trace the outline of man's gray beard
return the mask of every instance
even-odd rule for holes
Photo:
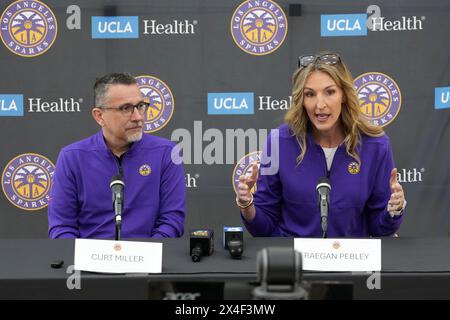
[[[129,143],[138,141],[142,139],[143,132],[141,131],[137,133],[129,136],[128,135],[127,140]]]

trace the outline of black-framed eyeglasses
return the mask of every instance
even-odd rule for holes
[[[125,104],[115,108],[111,107],[108,107],[100,106],[97,108],[108,110],[113,110],[120,111],[123,115],[127,116],[131,116],[131,115],[134,111],[135,107],[140,115],[146,114],[145,113],[147,109],[150,105],[148,102],[142,101],[135,105],[131,104]]]
[[[341,61],[341,60],[338,54],[325,54],[321,55],[304,55],[299,57],[298,62],[298,68],[301,68],[317,62],[317,61],[324,64],[332,65],[336,64]]]

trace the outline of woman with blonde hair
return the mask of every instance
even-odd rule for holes
[[[271,159],[278,159],[278,172],[270,175],[258,174],[258,167],[254,163],[252,176],[240,176],[236,201],[246,228],[253,236],[350,237],[389,236],[395,234],[401,224],[406,203],[403,190],[398,181],[389,139],[381,128],[370,124],[360,110],[351,74],[338,54],[328,52],[315,55],[307,55],[299,57],[299,67],[293,76],[292,106],[285,116],[285,123],[271,133],[268,139],[261,163],[262,167],[268,165],[264,155],[277,150],[278,158],[271,154]],[[318,188],[323,195],[329,191],[329,197],[322,198],[320,209],[318,202]],[[256,182],[257,190],[253,196],[251,191]]]

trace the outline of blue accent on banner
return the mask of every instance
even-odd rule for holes
[[[138,16],[117,16],[113,17],[93,16],[91,20],[92,22],[92,39],[109,39],[132,38],[139,38],[139,25]]]
[[[24,115],[23,104],[23,99],[24,99],[22,94],[2,94],[4,95],[0,95],[0,116],[22,116]]]
[[[438,109],[443,109],[450,108],[450,87],[437,87],[439,88],[435,88],[435,108]]]
[[[367,36],[367,14],[340,14],[338,15],[321,15],[321,37],[340,36]]]
[[[229,92],[227,93],[208,93],[208,114],[213,115],[231,115],[236,114],[241,115],[250,114],[254,114],[254,93],[250,92],[245,92],[233,93]]]

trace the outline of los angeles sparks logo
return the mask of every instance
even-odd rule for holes
[[[401,105],[401,93],[399,87],[392,78],[382,73],[374,72],[370,72],[361,75],[354,80],[355,88],[357,92],[360,108],[364,115],[374,124],[383,127],[392,122],[399,113]]]
[[[174,108],[174,98],[172,93],[166,83],[159,79],[152,76],[144,75],[136,77],[137,82],[141,92],[150,104],[149,108],[147,110],[144,121],[144,132],[149,133],[157,131],[163,128],[168,123],[172,116]]]
[[[48,193],[50,189],[55,168],[54,164],[48,159],[42,155],[31,153],[27,153],[14,157],[6,166],[2,175],[2,185],[3,191],[9,201],[18,208],[31,211],[44,208],[48,205],[49,197]]]
[[[285,13],[274,1],[268,0],[261,1],[259,0],[248,0],[240,4],[231,17],[231,34],[236,44],[244,51],[253,55],[264,55],[272,53],[279,48],[284,41],[288,29],[288,25]]]
[[[350,164],[349,162],[348,168],[348,172],[351,174],[355,175],[359,173],[360,171],[360,166],[357,162],[353,161]]]
[[[258,163],[258,169],[260,163],[262,151],[256,151],[251,153],[250,153],[240,159],[234,169],[232,177],[233,181],[233,186],[235,193],[237,193],[239,181],[239,177],[242,175],[248,176],[248,177],[252,175],[253,171],[252,165],[256,162]],[[252,193],[256,192],[256,183],[251,191]]]
[[[34,0],[18,0],[9,5],[4,11],[0,19],[0,34],[3,42],[9,50],[18,55],[25,57],[34,57],[45,53],[53,44],[57,35],[57,21],[55,16],[49,7],[40,1]]]
[[[139,169],[139,174],[140,172],[141,176],[148,176],[151,172],[151,168],[148,164],[145,164],[141,165]]]

